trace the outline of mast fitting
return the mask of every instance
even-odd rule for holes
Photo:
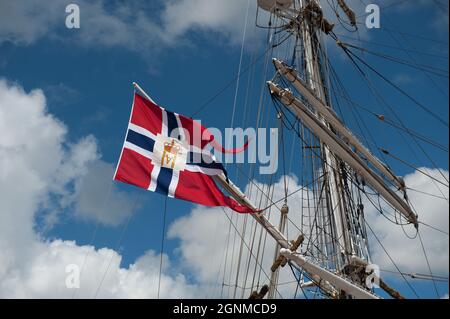
[[[269,290],[269,287],[267,285],[263,285],[258,293],[258,291],[253,291],[249,298],[250,299],[256,300],[260,300],[263,299]]]
[[[353,27],[357,28],[356,16],[353,10],[351,10],[345,2],[344,0],[338,0],[338,3],[341,8],[344,12],[348,18],[350,22]]]
[[[312,1],[304,8],[303,14],[311,23],[322,30],[325,34],[329,34],[333,29],[334,28],[334,24],[330,23],[327,19],[323,17],[323,13],[322,9],[316,2]]]
[[[287,258],[281,255],[279,255],[275,262],[273,264],[270,271],[275,272],[280,266],[283,267],[287,264],[288,261]],[[297,239],[298,240],[293,240],[289,242],[290,246],[289,248],[292,252],[296,252],[297,250],[303,242],[304,240],[304,235],[302,234],[301,233]]]

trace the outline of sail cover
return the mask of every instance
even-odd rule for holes
[[[238,203],[233,199],[224,195],[215,183],[212,177],[216,175],[227,174],[221,163],[216,162],[214,157],[205,147],[214,140],[214,136],[204,127],[199,123],[189,118],[169,111],[159,106],[152,100],[142,95],[137,91],[134,95],[133,105],[126,136],[114,177],[115,180],[129,184],[170,197],[184,200],[207,206],[226,206],[240,213],[253,213],[253,210]]]

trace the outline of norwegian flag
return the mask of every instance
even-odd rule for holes
[[[134,99],[127,132],[117,168],[114,176],[114,180],[137,186],[163,195],[196,203],[207,206],[226,206],[240,213],[254,213],[251,209],[238,203],[233,199],[224,195],[214,182],[212,176],[226,173],[221,163],[216,162],[213,155],[205,150],[206,145],[214,141],[214,136],[197,122],[184,116],[169,111],[159,106],[135,85]]]

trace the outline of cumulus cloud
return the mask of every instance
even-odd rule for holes
[[[270,283],[271,268],[275,251],[275,243],[271,238],[267,238],[267,245],[261,246],[258,254],[258,241],[261,235],[261,227],[255,227],[255,220],[249,216],[238,215],[232,212],[225,213],[221,208],[213,208],[197,207],[188,215],[178,219],[170,226],[168,234],[170,238],[179,240],[179,247],[176,251],[179,255],[186,271],[193,274],[203,287],[202,298],[248,298],[253,290],[261,289],[262,285]],[[292,298],[295,290],[294,278],[288,266],[280,270],[280,283],[286,283],[277,289],[276,298]],[[252,246],[253,236],[257,236],[251,255],[248,250]],[[245,244],[241,242],[241,238],[237,231],[243,236]],[[237,281],[238,287],[235,293],[234,287]],[[229,225],[232,218],[233,226]],[[263,231],[262,238],[265,237]]]
[[[111,203],[116,207],[107,206],[108,211],[107,217],[96,215],[99,211],[98,204],[92,196],[104,194],[103,178],[110,180],[112,166],[100,161],[95,140],[91,135],[75,143],[67,143],[67,127],[47,112],[45,95],[39,89],[27,93],[20,86],[0,80],[0,192],[3,198],[0,210],[0,298],[29,298],[33,297],[48,298],[72,298],[74,291],[66,287],[67,265],[77,265],[81,273],[80,288],[77,292],[77,297],[134,298],[151,298],[156,296],[159,273],[159,258],[154,251],[149,251],[127,268],[121,267],[121,257],[116,251],[106,248],[100,249],[90,246],[80,246],[71,241],[45,239],[37,224],[39,217],[45,216],[49,224],[56,222],[61,209],[75,204],[77,212],[85,218],[89,212],[100,222],[107,224],[117,223],[130,212],[126,204],[128,200],[125,194],[116,193]],[[182,274],[174,273],[166,255],[161,280],[161,297],[169,298],[195,296],[195,291]]]
[[[223,35],[222,40],[229,40],[234,41],[241,38],[246,12],[246,4],[241,0],[222,1],[218,0],[173,0],[157,3],[143,2],[139,3],[135,1],[106,4],[102,0],[90,1],[82,0],[77,2],[80,8],[81,28],[68,33],[64,23],[66,15],[65,10],[67,2],[62,0],[42,1],[1,1],[0,6],[0,42],[11,42],[21,45],[29,45],[45,37],[56,39],[73,39],[75,45],[94,47],[98,46],[113,47],[124,47],[133,51],[156,51],[166,46],[184,42],[183,37],[190,30],[205,32],[214,31]],[[251,1],[252,10],[257,2]]]
[[[121,256],[113,250],[105,248],[97,249],[91,246],[79,246],[73,241],[54,240],[50,242],[34,241],[25,263],[21,264],[10,258],[10,264],[0,270],[0,298],[156,298],[159,281],[159,266],[160,256],[150,250],[127,268],[120,267]],[[161,288],[160,293],[160,298],[168,298],[195,297],[195,286],[188,284],[184,276],[180,274],[171,275],[173,271],[167,256],[164,256],[164,266],[160,283]],[[66,286],[71,274],[74,274],[72,266],[76,266],[80,277],[78,290],[70,289]],[[0,256],[4,259],[3,252]]]
[[[119,191],[117,186],[111,183],[115,168],[112,164],[107,163],[103,161],[94,161],[88,168],[86,174],[78,180],[75,186],[75,196],[74,200],[75,210],[75,215],[81,219],[100,222],[105,225],[115,226],[121,224],[126,218],[132,214],[133,209],[136,209],[136,194],[133,200],[128,193]]]
[[[27,255],[27,262],[23,264],[16,264],[0,274],[0,298],[156,298],[159,281],[159,263],[160,257],[153,251],[149,251],[138,259],[135,263],[126,268],[120,266],[121,256],[113,250],[105,248],[97,249],[91,246],[78,246],[75,242],[69,241],[56,240],[49,242],[33,242],[32,253]],[[183,274],[173,275],[167,256],[163,256],[165,261],[160,283],[161,288],[160,293],[160,298],[168,298],[195,297],[195,286],[188,284]],[[79,288],[75,290],[65,286],[75,265],[80,275]]]
[[[38,39],[49,33],[50,30],[55,27],[58,20],[62,22],[64,20],[56,18],[62,13],[61,8],[62,2],[58,3],[56,1],[54,6],[49,2],[41,3],[43,2],[25,1],[0,1],[0,43],[8,41],[19,44],[29,44],[34,42]]]
[[[169,38],[175,39],[187,32],[191,30],[199,30],[205,32],[213,31],[221,33],[230,38],[233,42],[237,42],[241,40],[247,13],[247,1],[239,0],[230,0],[226,1],[218,0],[173,0],[168,2],[162,14],[162,18],[165,26],[164,30]],[[249,13],[256,12],[256,1],[250,1]],[[253,14],[250,14],[250,24],[253,24]]]
[[[205,296],[247,298],[251,289],[269,283],[270,270],[275,252],[275,243],[269,235],[264,242],[264,231],[262,235],[262,244],[258,253],[258,242],[261,235],[261,229],[250,216],[232,214],[227,214],[220,208],[197,207],[189,215],[179,218],[170,226],[168,234],[170,238],[179,240],[178,253],[186,270],[191,273],[203,283]],[[366,209],[366,218],[374,231],[402,271],[427,274],[428,270],[418,239],[412,240],[407,238],[401,228],[388,222],[367,204]],[[412,191],[408,194],[411,201],[420,214],[420,220],[448,232],[448,202]],[[444,275],[448,273],[448,236],[421,225],[421,232],[433,271],[437,275]],[[302,195],[300,191],[288,199],[290,210],[289,217],[293,223],[288,223],[285,233],[290,240],[295,239],[301,232],[292,224],[301,225],[301,215],[298,209],[302,200]],[[408,187],[422,191],[440,194],[435,185],[429,178],[418,172],[405,176]],[[279,283],[289,283],[280,285],[278,297],[293,298],[295,289],[294,278],[288,266],[281,269]],[[372,236],[370,243],[372,262],[379,265],[382,270],[391,270],[395,269],[383,250]],[[268,190],[268,186],[257,182],[250,192],[253,202],[264,202],[265,198],[258,189]],[[273,197],[276,201],[284,197],[284,182],[283,178],[274,184]],[[286,179],[290,192],[302,188],[294,176],[290,176]],[[268,216],[273,225],[279,225],[280,214],[275,208]],[[429,170],[436,179],[440,175],[437,171]],[[241,244],[241,236],[236,234],[236,228],[244,239],[246,244]],[[307,239],[309,226],[302,228]],[[235,291],[236,277],[239,288]],[[448,189],[443,193],[448,198]],[[389,277],[388,282],[396,283]],[[303,195],[311,191],[306,189]],[[255,237],[255,246],[251,245]],[[259,264],[255,263],[258,255]],[[406,230],[412,233],[411,227]],[[230,225],[230,217],[234,225]],[[252,247],[252,255],[248,252]],[[222,282],[226,283],[222,289]],[[239,268],[239,277],[236,276]]]
[[[232,213],[225,213],[222,208],[215,208],[197,207],[188,215],[180,218],[171,225],[168,232],[169,238],[180,240],[178,252],[187,270],[195,275],[206,288],[204,292],[205,296],[248,298],[252,291],[264,285],[270,283],[271,267],[275,253],[275,241],[263,231],[251,216]],[[280,269],[279,280],[280,285],[277,290],[276,297],[290,298],[294,296],[296,284],[290,268],[287,266]],[[301,200],[301,192],[288,198],[288,203],[291,207],[291,213],[289,217],[295,224],[300,225],[300,214],[294,209]],[[254,201],[264,203],[266,198],[258,189],[267,189],[267,185],[257,182],[253,190],[247,189]],[[281,179],[273,185],[274,194],[273,198],[278,200],[284,196],[284,179]],[[296,239],[300,234],[299,230],[291,223],[287,223],[286,235],[290,239]],[[274,225],[279,225],[280,213],[275,209],[267,216]],[[301,188],[296,177],[289,176],[286,180],[289,186],[293,190]],[[234,287],[236,280],[239,287],[235,295]],[[221,285],[223,281],[226,285],[222,290]],[[258,241],[262,239],[260,247],[258,249]],[[245,240],[242,245],[240,235]]]
[[[409,240],[400,227],[391,223],[374,210],[368,210],[366,216],[373,230],[382,241],[386,249],[393,258],[396,263],[403,271],[407,272],[428,274],[429,272],[419,239]],[[449,229],[449,207],[448,203],[445,199],[441,199],[413,191],[409,191],[409,197],[412,204],[419,214],[419,221],[438,228],[443,231],[448,233]],[[420,225],[419,228],[430,263],[434,274],[439,275],[444,275],[448,274],[449,264],[449,246],[448,235],[442,233],[432,229],[424,225]],[[449,197],[449,190],[433,181],[428,177],[417,171],[404,177],[406,185],[410,188],[424,192],[430,193],[447,198]],[[373,258],[374,262],[380,265],[382,269],[392,270],[394,267],[384,251],[376,242],[374,238],[372,244]],[[440,173],[434,169],[421,168],[422,171],[426,171],[433,177],[446,183]],[[405,231],[411,236],[414,236],[414,231],[412,227],[405,227]],[[448,179],[448,171],[443,171],[444,175]],[[368,209],[370,206],[366,205]]]

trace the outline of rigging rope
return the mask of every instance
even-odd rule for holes
[[[399,268],[382,243],[367,221],[366,220],[364,216],[363,219],[363,220],[368,227],[372,234],[375,238],[396,269],[397,269],[398,273],[400,274],[407,285],[418,299],[420,299],[419,295],[418,294],[414,288],[409,282],[400,270]]]
[[[242,43],[241,47],[239,63],[237,78],[236,83],[236,88],[234,96],[232,115],[231,120],[231,124],[230,128],[234,128],[234,122],[238,96],[240,80],[241,70],[244,52],[245,44],[247,29],[248,20],[250,4],[250,0],[248,0],[247,3],[247,8],[245,17],[244,28],[242,39]]]
[[[115,253],[119,248],[123,240],[127,230],[130,222],[133,216],[135,210],[139,201],[140,197],[143,193],[141,191],[135,198],[130,215],[128,216],[127,220],[122,229],[122,231],[118,240],[115,246],[115,249],[111,251],[111,252],[108,264],[106,269],[94,294],[94,299],[96,299],[98,295],[109,270]]]
[[[161,247],[160,260],[159,271],[158,282],[157,299],[161,298],[160,297],[161,277],[162,273],[163,261],[164,245],[165,235],[166,222],[167,210],[167,198],[169,197],[165,197],[164,206],[163,222],[162,229]]]
[[[448,98],[448,93],[444,92],[444,90],[442,90],[440,86],[438,86],[434,79],[426,73],[422,71],[422,72],[430,81],[438,91],[446,97]],[[383,28],[384,31],[388,33],[393,40],[395,42],[400,44],[401,46],[401,42],[396,39],[393,35],[393,34],[389,29]],[[418,66],[416,61],[407,50],[403,48],[405,53],[413,62],[416,66]],[[404,40],[410,42],[402,35],[401,35]],[[386,18],[389,22],[390,20],[388,16],[387,15]],[[415,48],[414,45],[410,44],[413,48]],[[365,2],[361,0],[362,4],[363,3]]]
[[[428,273],[428,275],[416,273],[403,273],[403,275],[407,276],[413,279],[424,280],[432,280],[432,279]],[[440,276],[433,275],[434,280],[435,280],[438,282],[448,282],[448,277]],[[385,270],[381,269],[380,271],[394,274],[399,275],[400,275],[398,272],[390,270]]]
[[[237,103],[240,83],[240,78],[245,46],[247,30],[248,21],[250,5],[250,0],[247,0],[247,7],[244,21],[244,25],[242,37],[242,42],[241,46],[239,62],[238,71],[236,79],[236,87],[234,96],[232,114],[231,119],[230,128],[233,128],[235,119]],[[234,255],[236,240],[236,234],[234,234],[233,241],[231,259],[231,265],[233,265]],[[233,270],[233,266],[230,266],[229,280],[231,280]],[[238,271],[236,274],[236,285],[238,278]],[[239,270],[240,262],[240,255],[239,258],[238,270]],[[234,298],[236,293],[236,288],[234,291]],[[224,281],[225,279],[225,270],[224,272]],[[236,220],[238,220],[238,216],[236,216]],[[230,138],[230,144],[232,141]],[[226,162],[225,166],[226,168],[227,164]],[[230,218],[230,224],[232,221]],[[229,248],[227,244],[227,250]],[[229,287],[228,292],[229,294]],[[242,241],[241,244],[242,247]]]
[[[447,232],[436,227],[423,222],[420,222],[419,220],[419,224],[421,224],[432,229],[442,233],[448,236],[449,236],[449,232]]]
[[[291,261],[289,261],[288,264],[297,283],[297,288],[295,292],[294,299],[296,299],[297,291],[298,287],[300,287],[305,298],[305,299],[309,299],[308,298],[302,286],[301,281],[301,274],[299,274],[298,280],[293,267]],[[303,275],[303,270],[302,273]]]
[[[437,298],[441,298],[440,297],[436,282],[434,278],[430,263],[424,245],[420,231],[418,231],[418,235],[422,249],[427,265],[430,275],[430,276],[432,279],[433,284],[436,294]]]
[[[446,41],[444,41],[436,39],[429,38],[422,35],[419,35],[401,31],[384,26],[383,29],[402,35],[410,37],[427,41],[436,43],[444,46],[448,46],[450,44]],[[366,27],[365,23],[361,22],[357,22],[358,25]],[[411,0],[406,0],[409,1]]]
[[[235,77],[231,80],[221,89],[215,94],[198,107],[196,111],[190,115],[191,118],[199,114],[200,113],[207,107],[216,99],[233,85],[237,80],[237,78],[243,75],[253,68],[271,49],[273,49],[270,45],[264,52],[248,65],[244,68],[243,68],[238,76]]]
[[[113,182],[111,177],[111,181],[108,187],[108,188],[107,192],[100,209],[101,215],[98,217],[102,217],[106,211],[106,204],[109,200],[112,190],[112,188]],[[94,241],[96,238],[100,224],[100,222],[97,222],[91,236],[91,238],[89,242],[89,246],[93,246]],[[82,274],[86,264],[88,256],[89,256],[91,250],[87,250],[87,251],[83,259],[83,262],[80,271],[80,278]],[[76,296],[79,289],[74,289],[74,291],[72,295],[73,300]]]
[[[390,152],[385,149],[381,148],[380,150],[385,154],[402,163],[417,171],[433,180],[442,185],[448,188],[449,188],[449,185],[444,183],[440,180],[425,172],[419,168],[405,161],[394,155]],[[448,183],[448,179],[446,178],[445,179]]]
[[[370,50],[345,42],[341,42],[342,45],[346,47],[350,47],[358,50],[387,60],[419,70],[424,72],[433,74],[437,76],[449,78],[448,71],[441,69],[428,65],[422,65],[404,60],[388,55]]]
[[[406,51],[412,53],[414,53],[420,55],[429,56],[434,58],[438,58],[449,61],[448,60],[448,55],[446,56],[428,52],[418,51],[419,50],[405,49],[405,48],[392,45],[385,44],[383,43],[359,39],[342,34],[338,33],[334,33],[340,38],[343,38],[360,42],[370,44],[374,46],[387,48],[397,50],[404,52]],[[406,0],[409,1],[411,0]]]
[[[233,227],[235,231],[241,239],[247,249],[252,255],[255,259],[257,261],[259,261],[258,260],[250,250],[250,248],[246,242],[245,239],[240,233],[236,226],[226,212],[225,208],[221,207],[227,218],[228,220],[229,218],[230,223]],[[269,281],[270,281],[270,276],[265,272],[261,263],[257,262],[258,266],[260,267],[260,269]],[[276,291],[279,295],[282,299],[283,298],[281,294],[275,286]]]
[[[339,108],[339,112],[341,116],[341,120],[345,123],[345,119],[340,108],[340,105],[337,99],[337,95],[348,102],[350,106],[356,107],[372,115],[381,121],[389,125],[406,133],[412,137],[416,137],[426,143],[448,153],[449,150],[448,147],[414,130],[403,125],[397,123],[383,115],[374,112],[370,109],[362,105],[351,99],[347,92],[345,90],[341,80],[339,78],[334,70],[330,64],[333,77],[342,91],[342,93],[333,90],[337,104]],[[332,62],[328,61],[328,65]],[[379,154],[382,156],[383,154]]]
[[[380,103],[380,101],[385,105],[386,105],[396,118],[403,127],[404,125],[401,120],[395,112],[394,110],[385,100],[374,88],[372,83],[356,61],[352,57],[357,55],[352,54],[350,50],[344,46],[341,46],[346,54],[351,60],[362,76],[366,81],[369,88]],[[437,166],[435,163],[418,142],[412,135],[412,139],[421,151],[433,165],[435,169],[437,169],[442,177],[448,182],[448,180],[443,173]],[[417,156],[410,146],[407,144],[410,148],[413,154],[417,157]],[[404,138],[403,135],[400,134],[401,137]]]
[[[380,72],[374,68],[361,58],[348,49],[344,50],[347,52],[363,64],[378,76],[394,88],[399,92],[410,100],[431,116],[436,120],[448,128],[449,126],[448,122],[442,119],[442,117],[437,114],[413,97],[403,89],[396,84],[394,83],[385,76]]]

